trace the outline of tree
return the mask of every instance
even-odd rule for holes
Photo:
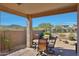
[[[58,25],[55,26],[55,31],[60,33],[63,32],[62,26]]]
[[[44,28],[46,31],[52,28],[54,26],[49,23],[43,23],[39,25],[40,28]]]

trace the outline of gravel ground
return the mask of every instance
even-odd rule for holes
[[[67,44],[62,41],[61,41],[58,39],[57,39],[55,47],[56,52],[60,54],[58,55],[67,56],[75,56],[76,55],[75,46],[76,45],[73,45],[70,43]],[[71,42],[76,43],[74,41]]]

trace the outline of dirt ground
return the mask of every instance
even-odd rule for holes
[[[68,44],[66,43],[62,40],[60,41],[58,38],[55,45],[55,49],[58,54],[59,52],[59,55],[66,56],[75,56],[76,54],[75,44],[74,46],[75,42],[76,41],[68,41],[69,43]]]

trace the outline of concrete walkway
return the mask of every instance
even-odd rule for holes
[[[18,51],[12,53],[6,56],[36,56],[37,52],[37,51],[31,48],[24,48],[26,49],[22,49]]]

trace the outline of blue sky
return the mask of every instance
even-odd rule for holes
[[[51,23],[53,26],[53,24],[56,25],[68,24],[69,25],[76,24],[77,22],[77,13],[75,12],[71,12],[73,13],[68,13],[55,15],[47,16],[37,18],[33,18],[32,21],[32,25],[33,27],[37,27],[39,24],[44,23]],[[4,12],[0,12],[1,18],[1,24],[4,25],[2,24],[7,25],[15,24],[18,25],[26,26],[26,21],[24,21],[28,19],[26,18],[12,14]]]

